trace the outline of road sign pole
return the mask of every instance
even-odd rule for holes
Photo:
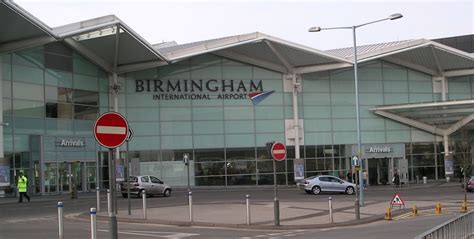
[[[276,165],[276,161],[274,158],[273,162],[274,180],[274,222],[275,226],[280,226],[280,219],[279,206],[278,191],[277,184]]]
[[[127,186],[127,191],[128,215],[131,215],[131,208],[130,191],[130,172],[129,155],[129,141],[127,138],[126,143],[126,163],[125,161],[126,167],[126,171],[125,175],[126,179],[125,181]]]
[[[113,239],[117,239],[118,237],[116,214],[114,202],[115,202],[114,197],[115,199],[115,178],[114,176],[115,172],[114,163],[113,165],[114,160],[112,159],[113,155],[113,148],[109,148],[109,153],[108,157],[109,163],[109,187],[111,200],[109,200],[110,207],[108,207],[112,209],[109,212],[109,221],[108,219],[110,238]]]

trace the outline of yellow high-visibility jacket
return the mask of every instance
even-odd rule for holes
[[[18,185],[18,191],[21,192],[26,192],[27,190],[27,181],[28,181],[26,177],[24,176],[20,176],[18,180],[17,187]]]

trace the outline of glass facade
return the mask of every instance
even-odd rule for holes
[[[118,79],[123,86],[118,98],[119,112],[126,116],[135,134],[130,144],[132,173],[154,175],[173,186],[186,186],[188,177],[182,154],[190,154],[189,177],[191,186],[273,185],[273,161],[268,159],[265,143],[271,141],[287,142],[288,134],[287,123],[293,120],[293,97],[282,74],[214,55],[205,54],[164,66],[120,75]],[[34,193],[50,193],[67,192],[73,187],[85,191],[93,189],[101,183],[107,183],[107,151],[97,145],[92,134],[93,123],[99,114],[109,110],[108,76],[96,66],[62,44],[55,43],[1,56],[3,122],[8,123],[3,129],[5,159],[1,163],[8,166],[10,184],[15,185],[16,174],[22,169],[31,180],[30,190]],[[373,114],[369,109],[381,105],[441,101],[441,95],[434,90],[432,76],[384,61],[377,60],[361,65],[359,70],[362,144],[400,144],[405,146],[405,157],[408,161],[408,174],[410,181],[426,176],[430,179],[444,179],[444,156],[442,139],[431,134]],[[345,178],[350,169],[351,149],[357,141],[353,69],[344,68],[302,75],[302,90],[298,94],[298,113],[303,122],[304,143],[300,145],[300,154],[305,166],[305,176],[328,174]],[[448,79],[449,99],[472,99],[474,95],[473,75]],[[278,184],[294,186],[294,147],[289,145],[287,159],[276,164]],[[459,169],[464,159],[462,154],[454,152],[454,167]],[[260,97],[260,103],[253,105],[252,96]],[[125,157],[125,146],[121,146],[121,158]],[[389,167],[381,156],[381,167]],[[453,136],[453,143],[463,139]],[[387,177],[375,181],[388,181]]]
[[[92,126],[102,107],[106,110],[108,106],[108,87],[108,76],[96,66],[60,43],[54,43],[18,52],[1,55],[3,121],[9,125],[3,127],[4,152],[10,173],[10,185],[16,185],[16,174],[22,170],[29,179],[29,190],[33,193],[55,193],[70,190],[70,185],[74,185],[80,190],[89,190],[95,188],[97,181],[96,171],[97,152],[99,148],[95,141],[91,132]],[[106,100],[101,101],[103,95]]]

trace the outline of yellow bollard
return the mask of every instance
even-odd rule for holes
[[[418,216],[418,212],[417,207],[415,204],[412,209],[412,215],[414,216]]]
[[[462,213],[466,213],[468,209],[467,204],[466,200],[465,202],[464,200],[462,203],[461,211]]]
[[[391,210],[392,209],[388,208],[386,210],[385,216],[385,220],[392,220]]]
[[[440,202],[437,202],[435,208],[435,213],[437,214],[441,214],[442,210],[442,207]]]

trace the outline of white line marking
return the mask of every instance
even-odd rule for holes
[[[109,126],[97,126],[97,133],[106,134],[124,134],[126,133],[126,129],[125,127]]]
[[[283,149],[279,149],[281,150],[273,150],[273,153],[276,154],[281,154],[285,153],[285,150]]]
[[[171,232],[166,232],[160,231],[162,232],[154,231],[118,231],[118,233],[123,234],[132,235],[145,236],[159,238],[181,238],[195,236],[199,236],[200,234],[187,233]],[[109,230],[102,229],[98,229],[97,231],[104,232],[109,232]],[[170,234],[168,235],[156,235],[158,234]],[[89,229],[85,229],[89,231],[91,230]]]

